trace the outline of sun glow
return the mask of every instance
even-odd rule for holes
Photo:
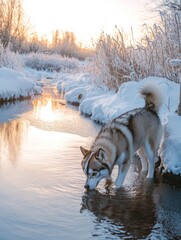
[[[41,107],[40,112],[40,119],[41,119],[45,121],[54,121],[55,119],[55,115],[52,108],[52,102],[49,98],[46,105]]]
[[[131,32],[131,26],[133,29],[135,34],[137,33],[139,25],[142,25],[140,14],[141,11],[147,2],[142,0],[137,1],[131,0],[50,0],[24,0],[24,7],[25,11],[30,18],[30,21],[35,28],[39,35],[45,35],[51,40],[52,32],[57,29],[64,32],[66,31],[70,32],[74,32],[77,38],[77,41],[89,46],[91,43],[91,39],[95,39],[99,37],[101,30],[109,34],[112,34],[116,24],[120,30],[122,28],[127,31]]]
[[[38,99],[34,101],[33,102],[34,109],[34,113],[36,117],[36,119],[39,119],[45,122],[52,122],[56,120],[56,111],[55,113],[53,103],[51,98],[49,97],[50,98],[46,98]]]

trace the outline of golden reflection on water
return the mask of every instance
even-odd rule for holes
[[[22,115],[22,117],[13,121],[7,122],[0,125],[0,161],[9,160],[15,163],[24,153],[24,147],[32,136],[34,137],[33,144],[33,148],[40,153],[43,147],[51,149],[56,146],[55,142],[61,142],[63,150],[65,146],[66,141],[75,143],[71,134],[74,134],[82,136],[88,136],[94,133],[94,127],[90,123],[90,122],[81,117],[77,111],[67,108],[62,100],[57,95],[52,97],[50,93],[45,93],[39,98],[37,98],[32,101],[33,108],[32,111],[26,112]],[[55,134],[51,134],[45,137],[44,134],[45,132],[40,130],[55,131],[61,132],[67,134],[58,134],[59,141],[55,138]],[[85,141],[90,142],[90,139]],[[27,139],[24,138],[27,136]],[[32,128],[32,126],[36,128]],[[60,149],[60,145],[58,148]]]
[[[37,119],[39,119],[43,121],[48,122],[54,121],[56,120],[56,116],[54,110],[55,107],[53,103],[51,98],[49,97],[45,98],[43,98],[33,101],[34,113]]]
[[[46,93],[44,92],[40,98],[34,99],[32,103],[34,109],[28,114],[24,115],[26,119],[30,120],[30,124],[44,130],[52,131],[56,131],[68,133],[75,134],[86,137],[93,136],[100,130],[100,125],[94,125],[90,119],[85,118],[81,116],[78,110],[75,106],[68,107],[59,95],[55,94]]]
[[[38,119],[44,122],[52,122],[58,120],[56,119],[60,117],[61,116],[57,116],[57,114],[56,110],[60,110],[60,107],[62,104],[59,99],[58,96],[54,96],[54,98],[48,93],[44,93],[41,98],[38,98],[36,99],[32,102],[33,106],[33,114],[36,120],[37,119]]]
[[[0,159],[2,159],[4,155],[5,156],[7,157],[8,155],[9,160],[15,163],[19,155],[20,155],[21,149],[22,144],[28,130],[29,124],[29,122],[24,120],[13,120],[15,121],[8,122],[0,125]]]

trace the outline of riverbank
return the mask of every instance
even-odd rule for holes
[[[12,69],[7,68],[3,67],[0,67],[0,104],[4,103],[5,102],[13,102],[16,100],[21,100],[29,98],[34,95],[37,94],[41,94],[42,90],[41,87],[37,86],[36,82],[29,78],[25,76],[25,74],[19,72]]]
[[[164,174],[168,173],[177,176],[181,176],[181,164],[180,160],[181,156],[181,151],[180,147],[181,143],[181,135],[180,118],[176,113],[177,108],[179,101],[179,85],[167,79],[163,78],[150,77],[137,82],[131,82],[123,83],[117,92],[111,91],[107,88],[103,86],[97,86],[95,83],[96,79],[91,74],[85,73],[74,74],[60,73],[52,73],[37,71],[29,69],[24,69],[24,73],[20,73],[16,71],[2,67],[0,70],[0,103],[14,101],[18,99],[22,100],[33,96],[33,95],[42,93],[41,80],[43,79],[54,85],[57,84],[57,88],[59,92],[63,92],[65,95],[65,100],[69,103],[79,106],[80,113],[84,115],[89,116],[91,120],[102,123],[106,123],[110,121],[123,113],[132,109],[144,106],[144,100],[139,95],[139,90],[146,82],[155,82],[161,90],[163,94],[164,102],[159,115],[164,127],[164,138],[161,146],[160,153],[164,166]]]
[[[165,78],[149,77],[140,81],[123,83],[117,92],[113,91],[101,86],[97,86],[91,82],[91,75],[83,74],[74,75],[68,74],[63,76],[57,84],[57,88],[59,92],[64,92],[66,101],[70,103],[79,105],[79,109],[80,113],[90,117],[93,120],[97,122],[106,123],[126,112],[135,108],[142,107],[144,106],[144,100],[139,95],[139,90],[145,83],[150,82],[157,84],[161,90],[163,97],[163,104],[159,114],[164,130],[163,142],[162,142],[160,150],[160,155],[162,159],[164,167],[163,173],[165,176],[169,174],[181,178],[181,151],[180,147],[181,141],[181,129],[180,125],[181,119],[176,113],[179,101],[179,85]]]

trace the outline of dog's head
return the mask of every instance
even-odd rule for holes
[[[111,172],[110,167],[107,160],[108,160],[108,157],[105,151],[101,148],[100,148],[95,152],[88,150],[82,147],[80,147],[81,151],[83,155],[83,159],[81,164],[84,172],[87,177],[86,182],[84,186],[87,190],[91,190],[95,189],[98,184],[101,180],[102,178],[106,178],[110,176]]]

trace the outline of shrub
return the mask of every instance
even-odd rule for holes
[[[21,71],[24,65],[24,63],[22,57],[17,53],[12,52],[9,48],[4,49],[2,45],[0,43],[0,66],[2,66],[13,69],[19,71]]]
[[[73,58],[63,57],[61,55],[55,54],[31,53],[23,56],[23,58],[25,63],[26,64],[24,65],[37,70],[44,70],[52,72],[54,71],[61,72],[76,70],[78,67],[79,69],[79,62],[77,59]]]

